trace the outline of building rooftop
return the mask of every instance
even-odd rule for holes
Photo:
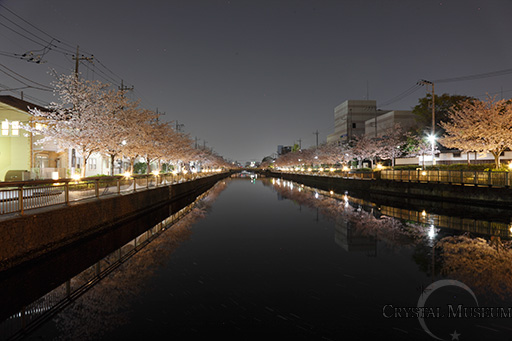
[[[34,108],[45,111],[48,110],[48,109],[32,103],[26,101],[9,95],[3,95],[1,96],[0,97],[0,102],[5,104],[16,108],[22,111],[29,112],[29,108]]]

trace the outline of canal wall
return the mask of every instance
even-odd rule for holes
[[[340,193],[348,191],[360,194],[364,197],[370,197],[377,194],[405,198],[462,203],[466,204],[508,208],[512,207],[512,189],[508,188],[501,188],[485,186],[460,185],[440,183],[405,182],[376,179],[370,180],[350,179],[346,179],[334,177],[272,172],[262,172],[262,174],[293,181],[324,190]]]
[[[18,216],[2,221],[0,229],[0,273],[27,262],[46,256],[64,248],[92,238],[96,238],[112,230],[117,230],[116,240],[109,239],[103,242],[113,246],[103,245],[101,252],[110,249],[114,250],[118,243],[127,242],[192,202],[201,194],[223,178],[227,177],[231,173],[224,173],[177,184],[116,196],[97,199],[66,206],[60,206],[31,210],[22,216]],[[135,220],[139,224],[131,224]]]

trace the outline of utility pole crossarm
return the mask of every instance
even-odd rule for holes
[[[78,77],[79,62],[82,60],[86,60],[90,62],[92,62],[94,58],[94,57],[92,54],[91,57],[85,57],[83,54],[80,58],[79,53],[79,47],[77,44],[77,50],[76,55],[71,58],[74,60],[75,60],[75,76]]]

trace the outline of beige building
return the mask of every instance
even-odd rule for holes
[[[383,112],[376,109],[376,100],[348,100],[338,105],[334,110],[334,133],[327,136],[327,142],[339,140],[347,141],[352,139],[356,136],[360,136],[365,134],[365,123],[367,120],[374,119]]]
[[[411,111],[397,110],[381,113],[375,118],[370,119],[365,122],[365,135],[370,136],[368,137],[382,136],[387,129],[394,128],[396,124],[400,124],[401,128],[405,131],[417,126],[416,117]]]

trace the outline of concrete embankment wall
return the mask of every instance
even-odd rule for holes
[[[82,202],[68,206],[58,206],[28,211],[22,216],[17,216],[0,222],[0,272],[79,242],[89,238],[95,238],[113,229],[120,229],[122,233],[122,238],[128,241],[171,215],[190,203],[199,195],[211,187],[218,181],[230,174],[221,174],[205,178],[164,187],[156,188],[123,195]],[[134,220],[140,220],[142,216],[145,223],[123,230],[122,225]]]
[[[512,206],[512,188],[495,188],[484,186],[467,186],[451,184],[431,183],[401,182],[377,179],[378,180],[361,180],[319,176],[266,172],[267,175],[293,181],[324,190],[332,190],[338,193],[342,193],[346,191],[358,192],[370,197],[373,194],[388,195],[406,198],[417,198],[427,200],[443,201],[476,205],[511,208]]]

